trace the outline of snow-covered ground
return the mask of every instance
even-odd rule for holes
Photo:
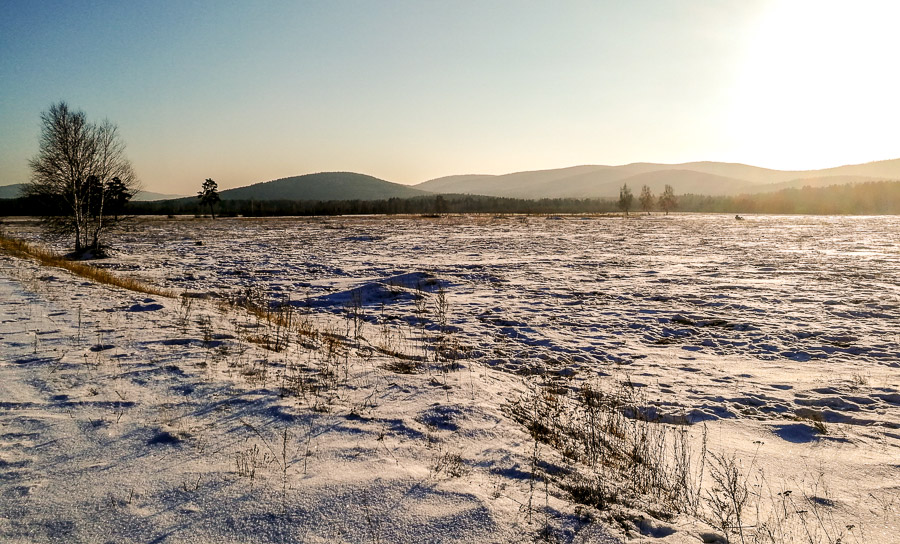
[[[705,433],[709,452],[735,459],[760,515],[747,513],[745,523],[757,526],[796,497],[781,533],[801,542],[900,542],[900,219],[889,217],[679,216],[630,218],[544,217],[353,217],[297,219],[143,219],[110,239],[116,251],[102,266],[190,296],[182,299],[139,296],[3,257],[0,274],[0,373],[0,508],[0,538],[12,541],[282,541],[337,542],[558,540],[604,542],[628,527],[633,539],[697,542],[713,532],[682,517],[652,521],[650,512],[597,522],[539,473],[568,463],[551,448],[538,444],[510,416],[509,406],[539,382],[572,392],[585,383],[634,391],[640,417],[688,429],[696,453]],[[220,303],[265,300],[318,336],[285,335],[251,314]],[[34,223],[14,220],[3,225],[11,235],[37,239]]]

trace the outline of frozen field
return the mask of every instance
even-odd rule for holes
[[[121,255],[110,266],[179,290],[228,297],[250,288],[263,290],[273,302],[285,296],[296,305],[341,313],[356,304],[371,324],[394,318],[414,323],[417,309],[409,293],[392,287],[414,288],[429,275],[439,279],[447,293],[448,323],[455,327],[469,359],[518,374],[548,368],[561,374],[603,374],[612,368],[632,373],[632,381],[672,389],[646,368],[662,359],[679,369],[687,386],[696,384],[694,360],[721,360],[720,388],[681,392],[659,409],[697,421],[719,417],[790,415],[800,408],[821,410],[826,421],[868,424],[894,414],[900,403],[900,222],[897,218],[755,217],[739,222],[726,215],[639,218],[635,220],[541,217],[420,219],[365,218],[157,222],[120,241]],[[798,390],[795,376],[769,373],[750,376],[727,364],[731,359],[755,368],[785,367],[830,377],[814,391]],[[873,373],[893,375],[895,381],[863,393],[845,390]],[[730,384],[743,394],[724,400],[721,386]],[[749,388],[758,379],[760,391]]]
[[[573,368],[589,368],[594,363],[629,363],[664,345],[678,346],[685,358],[694,353],[741,356],[767,361],[852,361],[863,365],[892,364],[900,360],[900,220],[889,218],[754,217],[740,222],[726,216],[653,217],[634,220],[539,217],[416,219],[360,218],[152,222],[115,242],[121,254],[108,266],[151,279],[166,287],[223,297],[250,286],[301,304],[310,298],[317,307],[330,304],[338,312],[346,301],[333,293],[363,286],[365,312],[375,319],[383,303],[392,314],[413,314],[408,299],[395,300],[374,284],[411,283],[402,276],[425,271],[446,282],[452,321],[485,362],[517,369],[550,358]],[[508,352],[507,358],[490,357],[498,345]]]
[[[101,266],[189,295],[199,305],[225,300],[252,300],[290,307],[296,315],[320,320],[347,337],[366,337],[383,352],[429,359],[428,335],[441,333],[444,351],[494,385],[478,385],[468,373],[469,408],[461,409],[477,423],[462,458],[490,457],[477,446],[527,464],[527,441],[500,428],[500,407],[511,400],[513,385],[541,379],[574,391],[581,383],[628,383],[639,395],[642,418],[687,427],[695,440],[705,424],[711,450],[737,456],[745,470],[775,494],[789,489],[820,501],[829,517],[831,541],[843,534],[846,542],[897,542],[900,466],[900,219],[892,217],[811,217],[751,216],[742,221],[724,215],[656,215],[629,219],[593,217],[363,217],[259,219],[143,219],[110,238],[116,253]],[[496,541],[509,541],[523,519],[501,515],[514,507],[486,507],[471,489],[439,489],[432,500],[453,496],[471,535],[497,534]],[[14,332],[17,357],[39,349],[36,321],[53,314],[52,303],[40,314],[7,312],[3,328],[9,353]],[[37,271],[10,273],[9,297],[35,297]],[[642,530],[639,539],[700,542],[696,529]],[[204,352],[195,340],[158,334],[165,345],[200,357]],[[172,311],[171,329],[185,303],[134,300],[127,303]],[[3,225],[10,234],[36,240],[36,226],[24,220]],[[96,357],[118,341],[95,338],[80,351]],[[420,422],[431,398],[423,392],[409,414],[396,414]],[[579,534],[571,522],[557,523],[558,538],[571,541]],[[53,294],[72,324],[75,303]],[[370,534],[361,530],[333,540],[370,541]],[[404,495],[393,479],[384,492]],[[107,336],[123,335],[118,326],[106,325]],[[465,530],[444,536],[466,541]],[[168,364],[178,355],[153,355]],[[441,535],[439,522],[427,529]],[[415,502],[421,510],[432,498]],[[7,535],[19,534],[7,523]]]

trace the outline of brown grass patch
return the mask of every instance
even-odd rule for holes
[[[23,241],[0,235],[0,250],[19,258],[30,258],[42,265],[61,268],[97,283],[109,285],[147,294],[169,297],[175,297],[176,293],[146,284],[131,278],[120,277],[107,270],[76,261],[69,260],[46,249],[34,246]]]

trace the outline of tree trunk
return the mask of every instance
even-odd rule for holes
[[[96,223],[93,230],[93,236],[91,249],[97,252],[100,248],[101,233],[104,227],[104,220],[105,196],[101,192],[100,205],[97,214]]]
[[[80,211],[76,209],[74,214],[73,221],[75,240],[75,249],[76,253],[80,253],[83,249],[83,235],[82,231],[83,223]]]

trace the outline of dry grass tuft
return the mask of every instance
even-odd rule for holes
[[[69,260],[46,249],[34,246],[23,241],[0,235],[0,250],[19,258],[30,258],[45,266],[58,267],[95,282],[122,288],[137,292],[168,297],[175,297],[176,293],[143,283],[135,279],[120,277],[107,270],[76,261]]]

